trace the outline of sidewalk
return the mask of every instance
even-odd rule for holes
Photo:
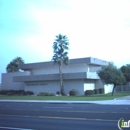
[[[130,100],[121,100],[117,99],[119,100],[116,99],[114,100],[109,100],[95,101],[64,101],[54,100],[56,101],[52,100],[0,100],[0,102],[28,102],[33,103],[31,102],[45,103],[51,103],[58,104],[68,103],[72,104],[70,103],[77,104],[90,104],[88,103],[94,104],[109,105],[130,105]]]
[[[116,98],[116,100],[130,100],[130,96],[123,96],[125,97]]]
[[[30,102],[30,103],[34,102],[37,103],[35,102],[42,103],[48,103],[61,104],[65,103],[74,104],[94,104],[109,105],[130,105],[130,96],[125,96],[123,97],[117,98],[113,100],[107,100],[93,101],[69,101],[65,100],[67,101],[55,100],[0,100],[0,102]]]

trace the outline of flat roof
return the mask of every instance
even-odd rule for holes
[[[70,59],[69,65],[70,63],[70,65],[73,64],[77,64],[86,63],[87,64],[101,66],[108,65],[109,62],[95,58],[91,57],[85,57],[87,58],[82,58]],[[48,66],[53,66],[54,64],[54,62],[52,61],[47,61],[45,62],[31,63],[25,64],[21,64],[19,65],[19,69],[26,70],[28,70],[36,68],[42,68]]]

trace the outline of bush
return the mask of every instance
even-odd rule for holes
[[[8,90],[6,95],[14,95],[15,94],[15,90]]]
[[[30,91],[18,90],[1,90],[0,93],[0,95],[33,95],[34,93]]]
[[[86,90],[85,93],[85,95],[94,95],[95,93],[95,91],[93,90]]]
[[[16,90],[1,90],[0,93],[0,95],[13,95],[15,91]]]
[[[32,95],[35,94],[31,91],[25,91],[25,94],[28,95]]]
[[[76,96],[78,94],[77,90],[73,89],[69,91],[69,95],[72,96]]]
[[[55,93],[58,95],[62,94],[58,91]]]
[[[104,88],[99,88],[99,94],[104,94]]]
[[[24,95],[22,94],[26,91],[22,90],[17,90],[16,89],[15,94],[22,95]]]
[[[49,96],[55,96],[55,94],[54,93],[50,93]]]
[[[0,95],[8,95],[6,94],[10,91],[6,90],[1,90],[0,93]]]
[[[99,89],[94,89],[95,94],[99,94]]]
[[[50,93],[45,92],[41,92],[36,96],[51,96]]]

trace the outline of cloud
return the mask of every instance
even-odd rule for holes
[[[82,57],[93,56],[99,58],[113,61],[119,63],[119,61],[125,61],[122,59],[127,59],[130,57],[128,53],[129,52],[128,45],[130,42],[129,36],[130,32],[130,8],[129,10],[130,3],[129,1],[113,0],[106,1],[102,0],[67,0],[57,0],[55,1],[51,0],[45,1],[47,0],[23,0],[22,3],[17,1],[13,1],[11,5],[7,7],[10,9],[5,11],[3,17],[1,17],[3,26],[1,33],[1,43],[5,43],[6,49],[9,44],[10,49],[8,48],[7,50],[13,49],[15,53],[12,57],[17,54],[19,54],[26,58],[26,62],[36,62],[42,60],[42,58],[46,60],[50,60],[52,55],[52,45],[56,35],[60,33],[67,35],[69,39],[70,43],[70,58]],[[13,6],[14,2],[16,4]]]

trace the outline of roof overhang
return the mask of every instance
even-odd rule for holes
[[[109,62],[98,59],[96,58],[88,57],[86,58],[80,58],[74,59],[70,59],[69,65],[76,64],[86,64],[100,66],[108,65],[109,63]],[[42,62],[36,63],[22,64],[19,65],[19,69],[25,70],[29,70],[38,68],[42,68],[50,66],[54,66],[54,62],[53,61],[50,61],[46,62]]]
[[[53,81],[58,80],[60,79],[60,75],[58,74],[45,74],[43,75],[36,75],[22,76],[14,76],[13,79],[14,82],[23,82],[38,81]],[[98,75],[96,73],[88,72],[80,72],[78,73],[63,73],[63,79],[65,80],[80,79],[99,79]]]

